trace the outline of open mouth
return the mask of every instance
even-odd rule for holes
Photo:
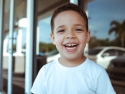
[[[71,44],[66,44],[63,46],[68,47],[75,47],[79,44],[73,44],[75,43]]]
[[[74,52],[77,48],[78,44],[76,43],[68,43],[64,45],[64,46],[68,52]]]

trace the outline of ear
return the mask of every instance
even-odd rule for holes
[[[87,37],[86,42],[87,43],[88,43],[90,39],[90,31],[88,29],[86,37],[87,35],[86,39]]]
[[[53,33],[51,33],[50,36],[51,39],[53,44],[55,45],[55,38]]]

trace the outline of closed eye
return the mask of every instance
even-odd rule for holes
[[[83,29],[77,28],[76,27],[75,31],[83,31]]]
[[[61,33],[65,31],[66,30],[62,29],[57,31],[59,32],[60,33]]]

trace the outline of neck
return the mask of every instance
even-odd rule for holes
[[[75,59],[69,59],[61,57],[59,58],[59,62],[63,65],[67,67],[75,67],[81,64],[85,61],[86,58],[83,56],[82,57]]]

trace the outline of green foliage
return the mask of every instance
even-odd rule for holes
[[[117,21],[113,20],[115,21],[112,21],[110,25],[111,25],[111,28],[109,30],[109,34],[110,34],[114,32],[116,36],[116,39],[118,40],[115,40],[120,42],[121,42],[121,46],[124,47],[125,45],[125,21],[124,19],[123,23],[121,23]],[[120,40],[121,41],[119,41],[119,40]]]
[[[117,38],[111,41],[107,38],[105,39],[98,39],[95,37],[91,37],[89,43],[89,49],[100,46],[116,46],[121,47],[120,39]]]
[[[97,37],[91,37],[89,43],[89,47],[90,49],[95,47],[100,46],[100,42],[99,44],[98,39],[95,38]]]
[[[107,38],[108,39],[98,39],[95,37],[91,37],[90,40],[89,44],[89,48],[92,48],[100,46],[115,46],[124,47],[125,45],[124,46],[125,42],[125,21],[124,19],[123,23],[121,23],[117,21],[112,21],[110,25],[111,25],[111,28],[109,30],[109,34],[113,33],[114,32],[116,36],[116,38],[115,39],[111,41]]]
[[[46,53],[44,52],[49,52],[55,50],[56,49],[55,45],[54,45],[51,43],[44,43],[40,42],[39,45],[39,51],[43,52]],[[26,44],[24,44],[23,47],[23,49],[26,49]]]
[[[54,45],[51,43],[44,43],[40,42],[39,44],[39,48],[41,52],[49,52],[56,49],[55,45]]]

